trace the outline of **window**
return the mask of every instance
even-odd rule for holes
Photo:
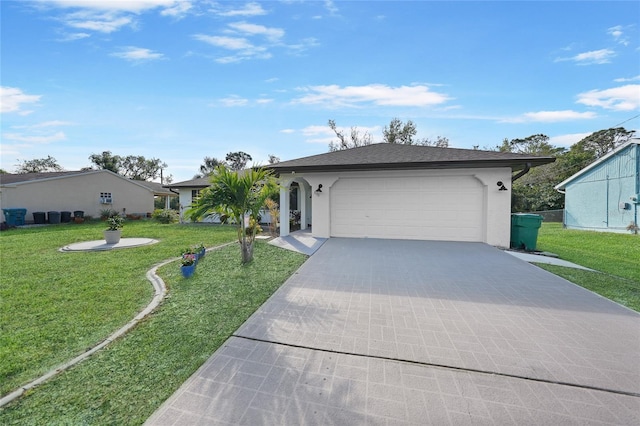
[[[100,192],[100,203],[103,204],[112,204],[113,202],[112,192]]]
[[[200,197],[201,193],[201,190],[199,189],[195,189],[191,191],[191,196],[192,202],[193,202],[197,201]]]

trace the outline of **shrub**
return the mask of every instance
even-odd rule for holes
[[[171,209],[156,209],[153,213],[152,218],[159,222],[159,223],[168,224],[177,222],[179,220],[179,216],[177,212]]]

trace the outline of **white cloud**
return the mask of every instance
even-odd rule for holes
[[[130,16],[125,16],[115,13],[110,12],[98,13],[91,11],[83,11],[79,12],[73,13],[67,15],[63,18],[63,22],[68,26],[75,28],[94,31],[104,33],[111,33],[117,31],[126,26],[133,26],[135,20]]]
[[[261,98],[257,100],[256,99],[256,103],[260,105],[270,104],[271,103],[275,100],[274,99],[266,98]]]
[[[570,110],[562,110],[558,111],[542,111],[525,113],[520,116],[501,120],[504,122],[518,123],[525,122],[561,122],[595,118],[596,114],[592,112],[578,112]]]
[[[49,6],[64,8],[73,8],[129,12],[138,13],[147,10],[161,7],[166,8],[175,8],[180,3],[190,3],[186,0],[39,0],[39,3]]]
[[[637,75],[637,76],[629,78],[618,78],[613,81],[617,82],[627,82],[636,81],[640,81],[640,75]]]
[[[238,22],[234,23],[231,23],[227,26],[230,27],[232,31],[239,32],[252,36],[257,35],[265,36],[268,40],[275,43],[280,41],[284,35],[285,31],[281,29],[277,28],[270,28],[260,25],[253,24],[245,22]]]
[[[599,50],[580,53],[574,56],[570,57],[561,57],[556,59],[555,62],[572,61],[579,65],[603,64],[610,63],[610,59],[616,56],[616,51],[609,49],[601,49]]]
[[[24,93],[21,89],[12,87],[0,86],[0,112],[3,113],[15,112],[19,113],[23,113],[26,111],[22,111],[22,105],[27,104],[35,103],[39,101],[42,95],[29,95]]]
[[[334,131],[327,125],[322,126],[318,125],[311,125],[302,129],[301,132],[305,137],[305,142],[310,143],[330,145],[329,144],[338,140]],[[368,127],[358,126],[354,126],[362,136],[365,133],[369,133],[373,138],[375,143],[375,135],[381,133],[381,127],[379,126]],[[351,131],[351,127],[336,126],[337,131],[342,131],[345,135],[350,135]]]
[[[184,16],[192,7],[192,2],[188,0],[39,0],[35,5],[42,8],[58,8],[74,10],[73,12],[67,13],[59,17],[60,21],[69,27],[105,33],[111,33],[117,31],[126,26],[136,27],[136,16],[142,13],[156,9],[161,9],[160,14],[164,16],[169,16],[178,18]]]
[[[603,90],[593,90],[579,94],[577,102],[589,106],[595,106],[618,111],[628,111],[640,108],[640,85],[636,84],[632,84]]]
[[[121,52],[112,53],[111,56],[121,58],[129,61],[136,62],[142,62],[147,61],[164,59],[164,54],[155,52],[149,49],[137,47],[129,46],[122,48]]]
[[[392,87],[380,84],[372,84],[363,86],[350,86],[342,87],[335,85],[312,86],[301,88],[306,94],[292,101],[296,103],[303,104],[319,104],[329,107],[338,107],[343,106],[352,107],[364,104],[371,104],[381,106],[403,106],[422,107],[438,105],[452,99],[444,94],[431,91],[428,86],[422,85]]]
[[[216,62],[223,63],[232,63],[250,59],[268,59],[273,56],[270,50],[275,47],[283,48],[294,54],[318,45],[316,39],[312,38],[303,39],[300,43],[294,44],[286,44],[283,40],[285,36],[285,30],[278,28],[255,24],[244,21],[229,23],[222,31],[223,35],[218,35],[194,34],[193,36],[196,40],[200,40],[213,46],[236,51],[233,55],[216,58]]]
[[[54,121],[49,121],[36,124],[30,127],[33,128],[39,128],[54,127],[69,126],[75,124],[71,122],[62,121],[58,120],[52,120]]]
[[[337,14],[339,11],[333,0],[325,0],[325,7],[330,14],[333,15]]]
[[[549,143],[554,146],[569,147],[583,139],[592,133],[588,132],[586,133],[579,133],[562,135],[554,136],[549,138]]]
[[[79,40],[90,37],[90,34],[86,33],[69,33],[61,36],[60,38],[56,39],[57,41],[64,42],[69,42]]]
[[[610,59],[616,55],[616,52],[610,49],[602,49],[598,50],[580,53],[572,57],[564,58],[560,58],[556,59],[556,62],[565,61],[572,61],[580,65],[601,64],[610,63]]]
[[[226,107],[233,107],[246,106],[249,102],[249,100],[245,98],[240,97],[236,95],[233,95],[226,98],[219,99],[219,103]]]
[[[185,16],[193,7],[190,1],[179,1],[174,6],[168,7],[159,13],[163,16],[169,16],[177,18],[181,18]]]
[[[310,37],[308,38],[302,39],[299,43],[291,44],[286,45],[286,48],[290,50],[294,54],[303,52],[310,48],[319,46],[320,44],[316,38]]]
[[[266,47],[253,45],[248,39],[242,37],[212,36],[201,34],[197,34],[193,36],[196,40],[202,41],[208,44],[237,52],[233,55],[217,58],[215,62],[224,63],[231,63],[249,59],[268,59],[272,56],[268,51]]]
[[[66,140],[66,136],[64,132],[57,132],[57,133],[46,135],[27,135],[19,133],[5,133],[2,135],[3,139],[12,141],[21,142],[32,144],[46,144],[59,141]]]
[[[294,129],[282,129],[284,130],[280,130],[280,133],[288,134],[292,134],[296,132]]]
[[[202,41],[211,45],[231,50],[250,50],[256,48],[245,38],[237,37],[215,36],[210,36],[202,34],[197,34],[193,36],[196,40]]]
[[[625,29],[623,26],[619,25],[612,27],[607,30],[607,33],[613,37],[616,42],[620,44],[625,46],[629,45],[629,38],[625,35],[623,30]]]
[[[223,12],[218,12],[218,15],[230,17],[235,16],[255,16],[264,15],[267,13],[258,2],[251,2],[246,4],[243,8],[237,9],[228,10]]]

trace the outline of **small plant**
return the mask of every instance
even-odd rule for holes
[[[632,232],[634,234],[638,234],[639,230],[640,232],[640,228],[635,222],[631,222],[626,228],[627,230]]]
[[[181,253],[182,255],[191,254],[195,254],[196,252],[196,251],[193,245],[182,250]]]
[[[252,218],[251,218],[249,222],[249,226],[246,229],[247,233],[252,233],[255,229],[255,234],[260,234],[263,230],[256,219]]]
[[[120,229],[123,227],[124,219],[124,218],[119,215],[113,215],[115,216],[110,216],[107,220],[108,226],[107,230],[110,231],[115,231]]]
[[[194,265],[196,261],[196,257],[195,254],[189,253],[184,253],[182,257],[181,262],[182,266],[190,266]]]
[[[297,210],[291,210],[290,213],[290,220],[289,218],[290,226],[290,230],[298,230],[300,229],[301,221],[301,212]]]
[[[265,206],[267,209],[271,218],[271,222],[269,228],[270,234],[275,237],[277,234],[278,225],[279,217],[279,206],[277,202],[270,198],[265,201]]]
[[[167,224],[178,222],[179,218],[178,214],[175,210],[169,209],[157,209],[153,212],[152,217],[153,219],[160,223]]]
[[[111,209],[103,209],[101,210],[100,211],[100,216],[101,220],[106,220],[109,218],[118,214],[117,212]]]

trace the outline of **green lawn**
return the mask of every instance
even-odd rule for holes
[[[306,259],[304,255],[280,249],[261,242],[256,242],[254,262],[241,267],[239,247],[234,245],[207,254],[198,265],[195,275],[189,279],[182,279],[176,262],[159,269],[159,273],[170,288],[170,293],[159,309],[124,337],[77,366],[40,386],[0,411],[0,424],[93,424],[136,425],[141,424],[266,300]]]
[[[208,253],[199,264],[195,275],[189,279],[181,278],[178,261],[160,268],[158,272],[169,288],[169,294],[158,309],[129,333],[92,357],[31,391],[13,403],[0,410],[0,424],[140,424],[194,372],[305,260],[305,256],[256,242],[254,262],[241,266],[239,248],[236,244]],[[75,355],[85,347],[94,344],[132,318],[152,297],[151,285],[144,279],[147,269],[160,261],[176,256],[183,247],[202,241],[209,247],[233,240],[236,234],[233,228],[217,226],[160,225],[145,221],[127,223],[123,235],[162,239],[160,243],[142,248],[90,253],[60,253],[56,249],[71,242],[98,239],[104,224],[53,226],[2,232],[2,312],[18,309],[43,310],[44,314],[2,316],[2,337],[13,346],[7,351],[3,340],[0,364],[3,369],[2,387],[9,390]],[[28,262],[20,260],[20,265],[14,265],[12,252],[22,252],[27,247],[36,247]],[[56,290],[40,291],[36,298],[22,287],[37,282],[45,289],[52,288],[47,283],[56,282]],[[68,334],[82,337],[88,345],[76,345],[76,339],[67,339]],[[49,278],[45,272],[33,267],[33,263],[46,265],[46,271],[57,278]],[[32,329],[24,335],[16,331],[23,327]],[[11,274],[5,274],[5,263],[10,268]],[[78,317],[99,317],[80,321]],[[11,374],[20,366],[20,374]],[[87,288],[78,292],[78,285]],[[31,333],[33,340],[24,340]],[[37,344],[38,351],[29,347]],[[84,330],[91,327],[101,330]]]
[[[560,223],[544,223],[539,231],[537,249],[558,254],[561,258],[598,271],[598,273],[548,265],[539,264],[540,267],[623,305],[640,312],[640,236],[636,235],[573,230],[563,229]]]
[[[123,230],[123,237],[146,237],[158,239],[159,243],[145,247],[105,252],[85,252],[61,253],[58,248],[76,242],[102,239],[102,231],[107,226],[102,222],[57,225],[11,230],[0,233],[0,384],[0,394],[3,395],[95,345],[132,318],[149,302],[153,294],[152,287],[145,277],[146,271],[159,261],[178,256],[181,248],[200,242],[210,246],[235,240],[234,228],[217,226],[160,225],[150,221],[127,221]]]

